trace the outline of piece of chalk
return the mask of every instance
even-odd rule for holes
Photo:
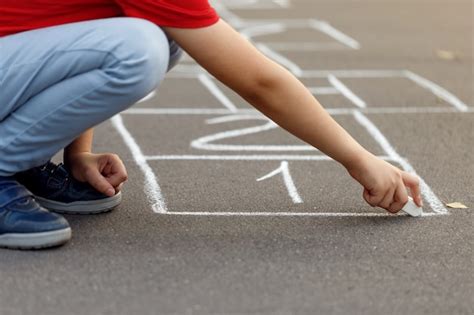
[[[413,199],[414,198],[408,197],[408,201],[404,206],[402,209],[402,211],[403,211],[411,216],[416,217],[417,217],[421,216],[423,212],[422,207],[418,207],[415,203]]]

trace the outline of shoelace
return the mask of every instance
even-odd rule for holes
[[[66,169],[63,163],[57,165],[53,164],[55,163],[49,162],[44,165],[44,166],[40,168],[40,171],[48,171],[50,176],[57,178],[53,175],[57,175],[55,174],[60,173],[61,177],[64,177],[66,181],[67,180],[69,179],[69,173]]]

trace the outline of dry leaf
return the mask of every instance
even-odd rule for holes
[[[454,203],[449,203],[445,205],[449,207],[451,208],[458,209],[467,209],[468,207],[463,204],[459,202],[452,202]]]
[[[454,60],[458,58],[457,54],[456,53],[452,51],[442,50],[437,50],[437,55],[440,59],[449,60]]]

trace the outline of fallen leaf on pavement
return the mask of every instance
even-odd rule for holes
[[[452,51],[442,50],[437,50],[437,55],[440,59],[449,60],[453,60],[458,59],[458,57],[456,53]]]
[[[468,207],[463,204],[459,202],[452,202],[454,203],[449,203],[445,205],[449,207],[451,208],[458,209],[467,209]]]

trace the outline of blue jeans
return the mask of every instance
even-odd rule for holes
[[[44,164],[55,154],[74,140],[78,135],[127,108],[156,88],[164,78],[165,74],[179,59],[181,51],[178,46],[167,38],[161,28],[145,20],[133,18],[112,18],[61,25],[0,37],[0,176],[8,176]]]

